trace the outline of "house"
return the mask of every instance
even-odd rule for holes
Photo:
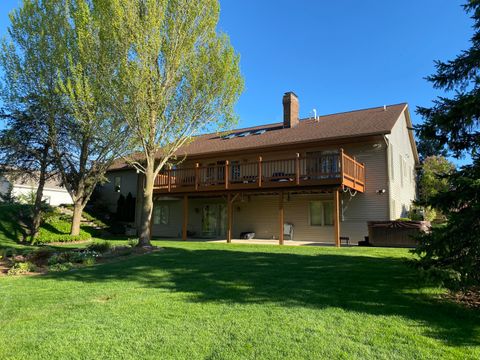
[[[179,165],[163,171],[157,178],[155,184],[152,235],[157,237],[180,238],[238,238],[245,233],[254,233],[255,239],[278,239],[280,243],[291,237],[295,240],[340,244],[340,237],[348,237],[351,243],[362,240],[367,233],[367,222],[374,220],[392,220],[406,216],[416,195],[416,180],[415,169],[419,162],[408,106],[406,103],[334,114],[299,120],[299,98],[291,91],[283,96],[284,122],[258,126],[236,130],[225,135],[213,134],[200,135],[176,152],[179,158],[186,158]],[[119,194],[126,195],[130,192],[137,200],[137,210],[140,206],[142,177],[121,161],[111,167],[107,175],[109,182],[103,186],[101,192],[103,199],[114,211]]]
[[[0,194],[5,195],[11,192],[11,195],[22,203],[33,197],[37,190],[38,186],[38,180],[35,176],[25,173],[19,175],[17,170],[14,175],[11,171],[4,171],[0,176]],[[65,187],[61,183],[59,176],[52,176],[47,179],[43,191],[43,200],[48,204],[55,206],[63,204],[73,204],[72,198]]]

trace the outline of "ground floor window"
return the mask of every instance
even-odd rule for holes
[[[211,237],[222,236],[226,234],[226,208],[225,204],[208,204],[203,206],[202,211],[202,236]]]
[[[312,201],[309,205],[309,222],[311,226],[329,226],[333,225],[334,218],[333,213],[333,201]]]
[[[153,211],[153,224],[156,225],[167,225],[169,222],[169,205],[167,204],[155,203]]]

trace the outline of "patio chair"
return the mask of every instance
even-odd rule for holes
[[[289,240],[293,240],[294,226],[293,224],[289,223],[284,223],[284,239]]]

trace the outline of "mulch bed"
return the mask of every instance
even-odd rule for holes
[[[463,292],[450,292],[444,296],[448,299],[456,302],[470,308],[480,309],[480,288],[473,288]]]
[[[53,242],[45,243],[46,246],[53,246],[70,245],[83,244],[92,242],[92,241],[91,237],[90,239],[78,241],[74,241],[58,242]]]
[[[115,262],[124,260],[128,258],[155,252],[163,251],[165,249],[161,247],[140,247],[120,246],[115,246],[112,250],[103,254],[97,259],[96,264],[102,264]],[[15,275],[16,276],[23,276],[40,275],[49,273],[48,266],[43,264],[39,267],[38,264],[35,272],[31,272]],[[7,272],[12,265],[12,260],[0,260],[0,277],[7,276]],[[18,261],[22,261],[26,260],[23,255],[18,255],[14,258]],[[85,265],[77,264],[72,270],[86,267]],[[67,249],[66,250],[74,251],[77,249]]]

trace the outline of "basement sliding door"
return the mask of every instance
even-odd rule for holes
[[[208,204],[203,206],[202,211],[202,237],[211,238],[226,237],[226,208],[225,204]]]

